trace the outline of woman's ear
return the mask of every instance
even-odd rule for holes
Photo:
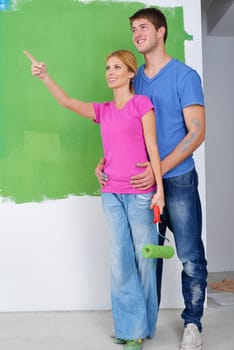
[[[132,72],[128,72],[130,73],[128,74],[130,79],[131,79],[136,75]]]

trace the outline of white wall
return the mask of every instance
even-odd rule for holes
[[[62,310],[103,309],[110,308],[109,289],[109,250],[107,228],[101,211],[100,198],[83,196],[85,197],[71,197],[63,200],[49,201],[17,205],[12,202],[0,201],[0,208],[1,217],[0,224],[0,278],[1,282],[0,295],[0,311]],[[190,64],[202,74],[201,35],[200,16],[200,2],[196,0],[157,0],[144,2],[148,5],[169,6],[183,6],[185,15],[185,30],[194,36],[194,40],[186,44],[186,63]],[[183,305],[181,293],[180,278],[180,265],[177,258],[173,258],[165,263],[162,298],[162,307],[179,307]],[[196,154],[197,165],[200,177],[200,190],[204,213],[204,239],[206,235],[204,149],[202,146]]]
[[[41,203],[33,203],[17,205],[11,202],[0,202],[0,210],[1,216],[0,227],[1,233],[0,240],[0,278],[1,282],[0,295],[0,311],[9,311],[94,309],[98,308],[103,309],[109,307],[109,259],[108,255],[109,247],[105,223],[102,216],[100,197],[71,197],[65,200],[48,201]]]
[[[233,248],[234,244],[233,225],[234,192],[233,188],[234,172],[233,149],[234,151],[234,113],[233,109],[234,73],[233,65],[234,49],[234,37],[223,37],[207,36],[206,23],[206,14],[204,9],[203,14],[203,73],[206,102],[207,116],[207,134],[205,146],[206,170],[206,190],[207,212],[207,243],[208,269],[210,272],[219,271],[234,271],[234,259]]]

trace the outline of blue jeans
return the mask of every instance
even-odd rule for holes
[[[207,282],[207,264],[201,235],[202,227],[202,220],[201,205],[198,190],[198,178],[196,170],[195,169],[185,174],[176,177],[168,178],[163,180],[166,205],[162,217],[162,222],[159,226],[160,233],[164,235],[167,227],[171,230],[174,236],[177,253],[178,257],[182,263],[183,267],[182,274],[182,289],[185,307],[181,315],[184,320],[184,324],[193,323],[197,325],[200,332],[202,329],[201,320],[203,313],[205,294]],[[159,304],[160,302],[162,267],[162,262],[161,258],[158,262],[157,272],[158,290]],[[159,235],[159,244],[163,244],[163,240]]]
[[[124,194],[102,193],[102,203],[104,214],[106,218],[110,235],[111,284],[111,297],[115,336],[124,339],[134,339],[151,337],[155,334],[155,330],[158,310],[156,290],[156,276],[155,272],[157,259],[146,259],[142,256],[141,251],[142,247],[146,244],[158,244],[158,238],[156,227],[153,223],[153,211],[149,208],[151,200],[152,193],[144,194]]]

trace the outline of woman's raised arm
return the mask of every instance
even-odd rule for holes
[[[57,101],[62,107],[67,108],[82,116],[93,119],[95,119],[95,114],[92,102],[84,102],[80,100],[69,97],[57,83],[51,78],[47,72],[45,63],[37,61],[28,51],[24,51],[24,53],[32,63],[32,74],[42,80],[44,84]]]

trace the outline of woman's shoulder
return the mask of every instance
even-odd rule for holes
[[[148,96],[140,94],[135,94],[134,96],[134,100],[138,102],[138,101],[141,102],[151,102],[150,98]]]
[[[135,99],[135,101],[134,101],[136,105],[143,106],[141,105],[146,106],[153,107],[152,101],[151,100],[148,96],[139,94],[135,94],[137,95],[134,95]]]
[[[141,115],[152,109],[154,109],[153,105],[149,97],[145,95],[137,94],[135,95],[134,96],[134,105],[137,110],[140,114]]]

